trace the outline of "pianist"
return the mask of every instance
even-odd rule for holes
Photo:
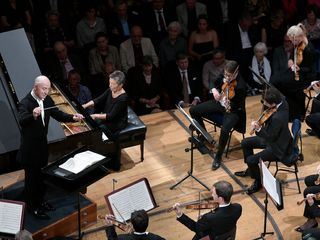
[[[90,115],[94,120],[96,120],[100,127],[106,134],[110,139],[114,141],[116,148],[115,152],[111,156],[112,160],[109,167],[116,171],[120,170],[121,162],[121,151],[118,140],[117,142],[119,132],[127,126],[127,122],[128,116],[127,111],[128,101],[128,97],[123,87],[125,80],[125,76],[123,72],[119,71],[115,71],[109,75],[109,88],[103,94],[96,98],[82,105],[85,109],[101,103],[105,104],[104,105],[103,112]]]
[[[19,122],[21,126],[21,143],[17,158],[20,161],[25,172],[25,187],[24,191],[27,208],[36,218],[49,219],[49,217],[46,213],[46,211],[53,211],[54,207],[43,199],[46,190],[41,169],[47,165],[48,161],[48,153],[47,136],[49,120],[51,116],[58,121],[69,122],[80,121],[84,117],[80,114],[71,115],[61,111],[55,107],[52,98],[48,95],[51,85],[50,80],[45,76],[39,76],[35,78],[33,90],[24,97],[19,104]]]

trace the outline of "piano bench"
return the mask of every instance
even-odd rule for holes
[[[144,159],[144,142],[146,135],[147,127],[130,107],[128,107],[128,125],[124,129],[120,131],[118,138],[118,139],[120,143],[120,149],[125,148],[133,146],[140,145],[141,159],[141,163]]]

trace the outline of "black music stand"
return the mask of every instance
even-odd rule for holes
[[[275,233],[273,232],[267,232],[266,229],[267,221],[268,209],[267,211],[268,203],[268,199],[269,195],[272,201],[275,205],[278,210],[282,210],[284,206],[283,202],[282,187],[280,181],[276,180],[265,165],[263,161],[260,158],[260,169],[262,181],[262,184],[266,192],[265,200],[264,201],[265,205],[264,214],[264,224],[263,231],[260,235],[260,237],[254,239],[254,240],[258,240],[262,239],[264,240],[266,235],[272,235]]]
[[[83,235],[81,231],[81,210],[80,195],[81,191],[90,185],[99,180],[105,176],[109,173],[108,169],[102,166],[110,160],[109,158],[105,158],[85,169],[77,174],[72,173],[58,167],[76,154],[88,149],[85,147],[81,147],[64,156],[58,160],[51,164],[45,167],[42,171],[45,177],[45,183],[51,186],[62,190],[69,194],[77,192],[77,201],[78,223],[78,238],[76,239],[81,239]]]
[[[177,106],[178,110],[187,118],[191,125],[192,130],[191,133],[191,140],[190,142],[191,146],[185,150],[186,152],[190,151],[190,169],[187,173],[187,175],[175,184],[169,188],[172,190],[181,183],[189,177],[191,177],[203,186],[210,192],[210,188],[207,186],[201,181],[193,175],[194,156],[193,151],[201,142],[194,136],[194,130],[195,130],[201,135],[205,138],[204,139],[210,143],[214,143],[214,139],[212,137],[196,120],[191,118],[184,110],[181,106]]]

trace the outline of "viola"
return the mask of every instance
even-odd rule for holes
[[[301,42],[300,42],[298,46],[294,49],[294,62],[295,66],[299,66],[302,63],[303,59],[303,52],[305,48],[308,45],[303,41]],[[299,73],[296,69],[295,67],[295,79],[297,82],[300,78]]]
[[[122,222],[117,220],[114,218],[108,217],[108,220],[110,220],[114,226],[127,233],[133,232],[132,231],[132,225],[125,222],[125,223]],[[101,219],[105,219],[105,217],[101,215],[99,215],[98,218]]]
[[[274,113],[277,111],[277,107],[275,106],[273,107],[271,107],[263,111],[261,115],[260,116],[257,121],[259,126],[262,126],[273,114]],[[250,132],[250,136],[251,134],[252,136],[255,131],[255,129],[252,129]]]
[[[221,96],[220,100],[220,104],[226,109],[226,112],[230,112],[231,108],[230,104],[230,100],[235,96],[235,89],[237,85],[236,76],[237,76],[239,65],[233,73],[231,77],[225,77],[226,81],[223,84],[221,88],[222,90],[220,94]]]
[[[208,203],[192,204],[186,206],[186,209],[200,210],[205,209],[211,209],[213,210],[218,208],[219,207],[219,203],[218,202],[210,201]]]

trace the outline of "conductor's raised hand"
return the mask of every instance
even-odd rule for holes
[[[35,119],[39,116],[41,115],[41,108],[39,107],[37,107],[33,109],[33,116]]]

